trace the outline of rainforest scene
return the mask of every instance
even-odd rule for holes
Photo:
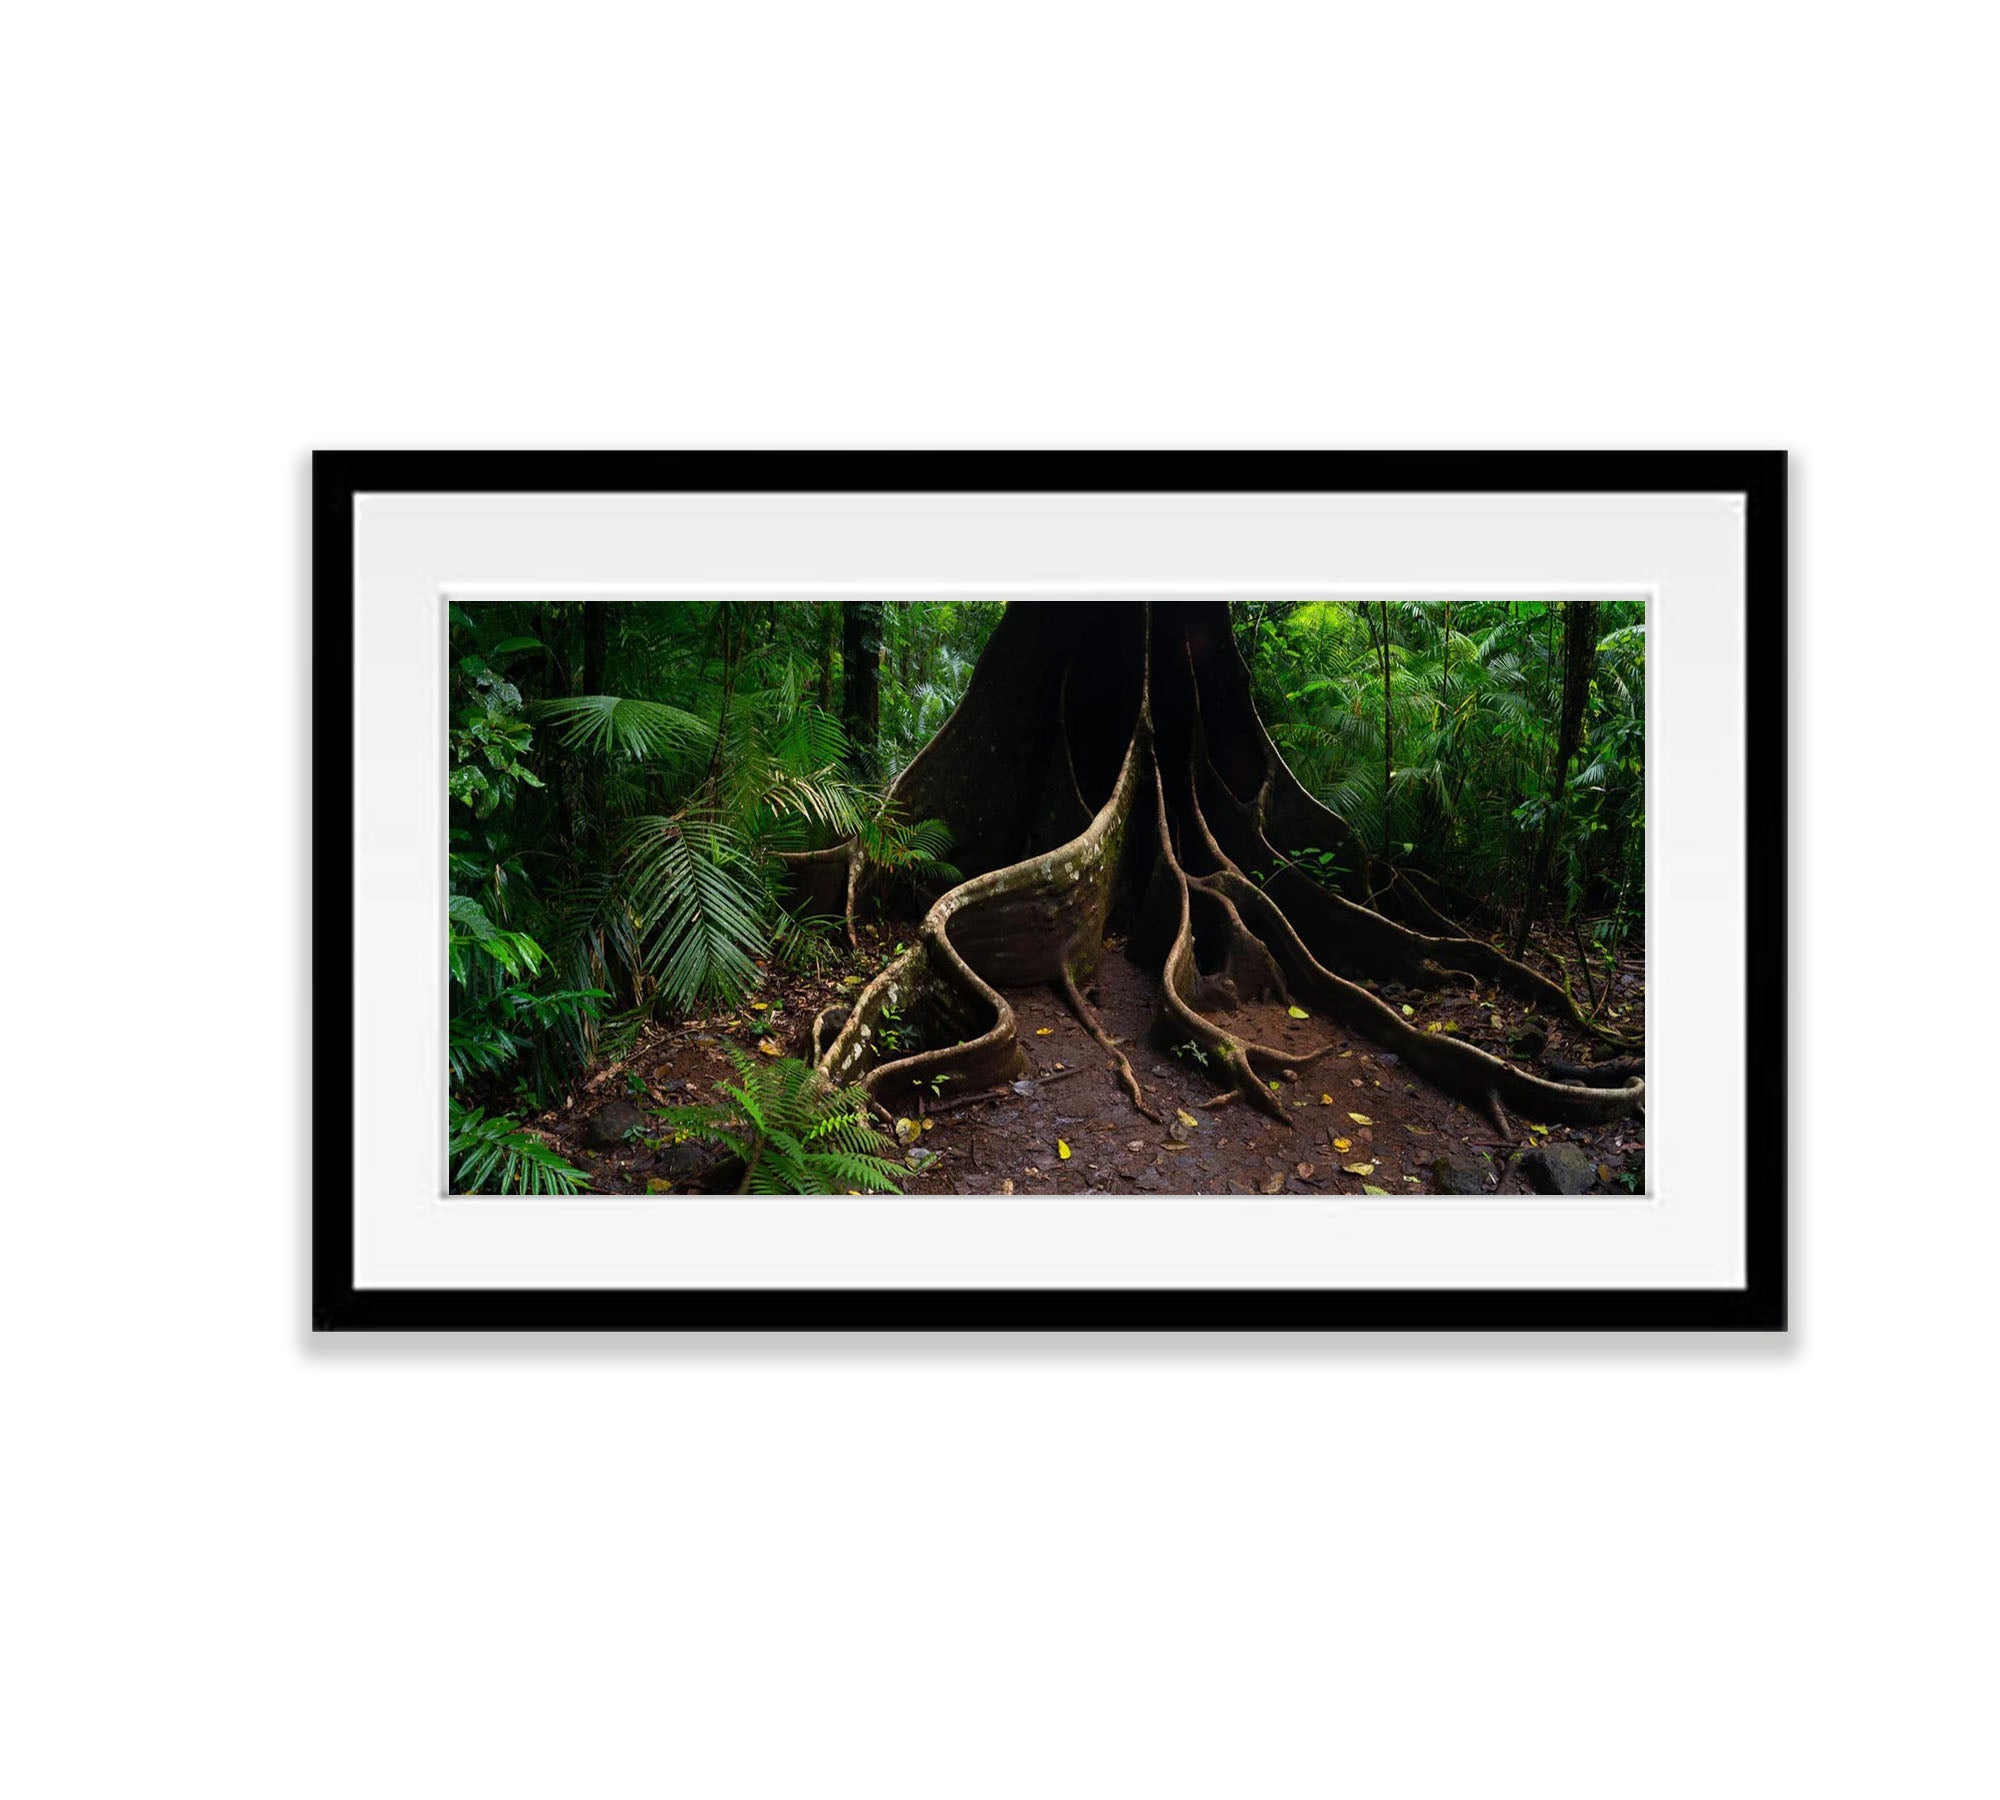
[[[450,606],[448,1184],[456,1194],[1629,1195],[1645,1192],[1645,605],[1638,600],[993,601],[481,601]]]

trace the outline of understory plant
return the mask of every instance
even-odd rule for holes
[[[448,1150],[453,1193],[505,1193],[568,1195],[583,1191],[589,1177],[507,1116],[488,1116],[481,1108],[466,1107],[454,1098],[449,1107]]]
[[[725,1046],[739,1078],[735,1084],[719,1084],[724,1104],[659,1107],[652,1111],[672,1132],[721,1142],[743,1162],[744,1172],[736,1192],[748,1194],[814,1194],[881,1191],[897,1194],[901,1168],[889,1157],[894,1145],[872,1122],[867,1094],[857,1087],[836,1089],[808,1064],[788,1058],[760,1063],[732,1044]]]

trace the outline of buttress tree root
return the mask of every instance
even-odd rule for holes
[[[1626,1116],[1643,1105],[1643,1078],[1566,1064],[1560,1080],[1404,1017],[1363,983],[1391,979],[1417,990],[1488,982],[1597,1037],[1564,987],[1458,928],[1416,881],[1369,860],[1354,833],[1295,779],[1260,721],[1222,603],[1010,604],[950,719],[893,784],[888,799],[902,817],[946,820],[966,879],[933,896],[912,944],[879,972],[852,1004],[815,1020],[812,1053],[825,1076],[892,1103],[944,1076],[958,1093],[1020,1077],[1027,1065],[1005,990],[1048,984],[1104,1048],[1138,1109],[1157,1118],[1130,1061],[1084,998],[1111,934],[1125,933],[1124,954],[1158,972],[1153,1037],[1162,1048],[1193,1046],[1230,1095],[1288,1121],[1272,1088],[1333,1046],[1303,1053],[1259,1042],[1239,1016],[1260,1000],[1296,1006],[1375,1041],[1440,1088],[1505,1120],[1508,1110],[1538,1122],[1595,1122]],[[855,911],[871,875],[856,848],[842,847],[793,859],[794,882],[817,910]],[[1335,853],[1331,886],[1300,869],[1303,850]]]

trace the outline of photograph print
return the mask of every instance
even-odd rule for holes
[[[1299,1196],[1569,1196],[1582,1206],[1646,1193],[1646,599],[1545,594],[1172,601],[969,599],[453,598],[448,615],[448,1188],[461,1196]]]

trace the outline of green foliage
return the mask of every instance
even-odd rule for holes
[[[1252,670],[1260,712],[1295,774],[1356,830],[1369,853],[1430,874],[1502,910],[1519,904],[1542,823],[1561,802],[1554,868],[1559,914],[1610,909],[1636,928],[1643,881],[1644,608],[1640,602],[1605,603],[1583,745],[1559,793],[1555,770],[1562,673],[1562,606],[1542,601],[1442,602],[1258,604],[1237,609],[1238,639]],[[1308,851],[1294,865],[1325,885],[1340,885],[1344,872]]]
[[[482,1109],[465,1107],[454,1098],[449,1107],[448,1148],[453,1193],[498,1193],[565,1195],[582,1192],[589,1178],[507,1116],[488,1116]]]
[[[637,762],[651,760],[670,763],[696,755],[708,748],[714,734],[714,723],[662,702],[608,695],[589,695],[548,701],[541,706],[541,715],[556,727],[566,748],[620,757]]]
[[[902,1170],[890,1157],[894,1145],[870,1122],[866,1092],[858,1088],[835,1089],[808,1064],[787,1058],[761,1062],[728,1045],[739,1081],[720,1085],[730,1104],[655,1108],[656,1115],[671,1131],[720,1141],[742,1161],[746,1170],[738,1192],[773,1195],[885,1191],[896,1194]]]
[[[766,891],[734,830],[722,818],[689,813],[674,817],[644,817],[634,822],[623,852],[626,898],[640,926],[642,962],[656,982],[662,1002],[681,1012],[701,1000],[731,1001],[749,991],[760,977],[755,958],[766,950]]]
[[[833,959],[839,919],[794,913],[782,858],[859,839],[883,890],[898,898],[956,879],[943,826],[884,813],[879,783],[860,778],[840,721],[840,606],[738,602],[686,605],[499,601],[452,605],[448,963],[452,978],[450,1064],[455,1093],[468,1106],[513,1096],[541,1105],[590,1059],[630,1045],[648,1015],[740,1003],[771,967],[816,968]],[[867,762],[881,773],[899,767],[955,702],[999,607],[887,607],[880,639],[883,742]]]

